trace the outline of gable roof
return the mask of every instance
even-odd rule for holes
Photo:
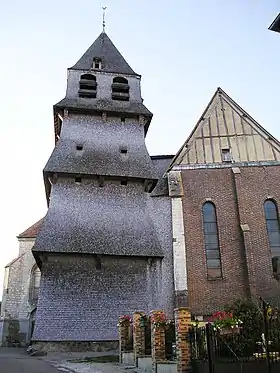
[[[158,178],[159,178],[163,175],[174,157],[174,155],[152,155],[151,157],[152,163],[154,166],[155,172]]]
[[[18,235],[17,238],[36,238],[36,237],[40,230],[42,226],[44,219],[45,218],[42,218],[23,232]]]
[[[269,27],[269,30],[274,31],[280,33],[280,12],[275,19]]]
[[[26,253],[22,253],[21,255],[14,259],[6,265],[5,266],[4,268],[8,268],[9,267],[22,258],[25,254]]]
[[[78,61],[71,69],[78,70],[91,70],[94,57],[101,58],[102,64],[102,71],[107,72],[119,73],[129,75],[138,75],[132,69],[110,39],[104,31],[99,36],[83,55]]]
[[[280,143],[220,88],[218,88],[203,113],[190,135],[175,156],[169,168],[169,171],[174,165],[185,164],[199,164],[222,163],[222,150],[230,149],[233,162],[241,162],[280,161]]]

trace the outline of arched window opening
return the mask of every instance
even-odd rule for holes
[[[127,84],[128,86],[128,80],[126,78],[122,77],[117,77],[113,78],[113,83]]]
[[[30,284],[29,293],[29,297],[30,303],[35,304],[37,303],[40,285],[41,275],[40,269],[35,265],[32,270],[31,273]]]
[[[277,204],[272,200],[265,200],[264,206],[266,222],[268,237],[271,251],[272,261],[272,267],[274,276],[278,279],[280,279],[280,229]]]
[[[82,76],[81,74],[79,85],[79,97],[88,98],[96,98],[97,90],[97,85],[96,78],[94,75],[90,74],[83,74]]]
[[[102,67],[102,62],[101,58],[97,57],[96,56],[93,60],[93,66],[92,64],[93,69],[101,69]]]
[[[112,90],[112,99],[114,100],[125,101],[129,101],[130,96],[129,95],[129,88],[128,81],[126,78],[122,77],[115,77],[114,79],[113,77]]]
[[[203,220],[204,232],[205,246],[207,269],[207,274],[208,278],[221,278],[222,276],[221,262],[219,242],[217,221],[215,205],[211,202],[206,202],[203,206]]]

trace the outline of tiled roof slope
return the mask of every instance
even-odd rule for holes
[[[17,237],[20,238],[35,238],[39,232],[42,226],[44,218],[42,218],[23,232],[18,235]]]
[[[76,70],[87,70],[91,69],[94,57],[101,58],[102,62],[102,71],[116,73],[126,74],[133,75],[137,75],[132,69],[110,39],[104,31],[99,36],[79,60],[72,68]]]

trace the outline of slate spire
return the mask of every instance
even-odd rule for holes
[[[100,58],[102,66],[102,71],[107,72],[118,73],[128,75],[138,75],[132,69],[107,35],[104,30],[78,61],[71,69],[78,70],[90,70],[93,65],[93,61]]]

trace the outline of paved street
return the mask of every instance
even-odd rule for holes
[[[22,349],[10,348],[12,349],[4,348],[0,348],[0,373],[62,373],[50,365],[50,364],[39,357],[31,357]]]

